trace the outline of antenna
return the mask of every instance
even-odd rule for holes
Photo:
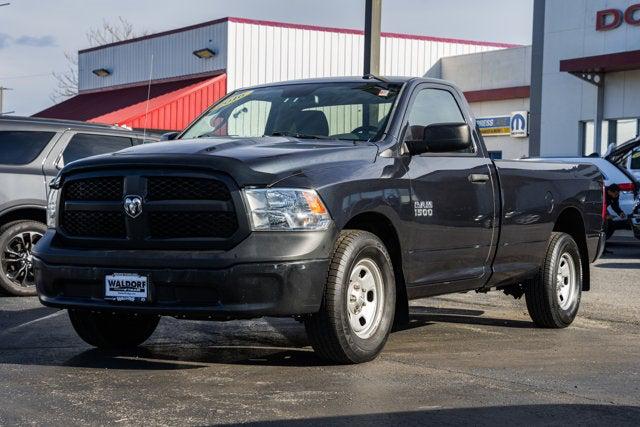
[[[144,127],[143,132],[143,144],[146,139],[147,121],[149,106],[150,95],[151,85],[153,73],[154,55],[152,53],[151,58],[150,71],[148,83],[147,97],[145,111]]]

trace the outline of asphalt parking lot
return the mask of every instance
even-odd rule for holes
[[[383,354],[374,362],[356,366],[329,366],[318,360],[308,346],[302,325],[291,319],[266,319],[220,323],[178,321],[166,317],[147,345],[130,353],[111,354],[92,349],[75,336],[65,312],[42,307],[35,298],[0,298],[0,425],[63,425],[106,424],[200,425],[224,423],[256,423],[272,425],[387,424],[529,424],[638,425],[640,418],[640,242],[624,236],[614,238],[610,253],[593,267],[593,291],[583,295],[581,315],[568,330],[552,331],[533,328],[523,303],[499,293],[484,295],[473,293],[414,301],[409,328],[393,333]]]

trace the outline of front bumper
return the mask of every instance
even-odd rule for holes
[[[320,309],[335,232],[331,230],[324,232],[254,233],[230,251],[104,251],[56,247],[54,231],[48,232],[34,251],[34,261],[36,284],[40,300],[44,305],[61,308],[103,311],[119,311],[196,318],[247,318],[265,316],[287,316],[314,313]],[[134,273],[147,275],[149,279],[149,301],[144,303],[116,302],[104,300],[105,276],[116,273]]]

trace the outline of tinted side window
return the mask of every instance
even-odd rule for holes
[[[22,165],[30,163],[37,158],[55,134],[55,132],[16,131],[0,131],[0,163],[5,164]]]
[[[636,170],[640,169],[640,150],[634,150],[634,151],[631,158],[630,165],[630,169],[635,170]]]
[[[405,140],[412,140],[417,141],[422,139],[425,127],[432,124],[445,123],[465,123],[464,117],[455,99],[451,93],[445,90],[435,89],[424,89],[419,91],[412,104],[409,110],[408,123],[408,127],[405,136]]]
[[[86,157],[114,152],[126,148],[131,147],[133,141],[129,138],[94,134],[76,134],[69,142],[63,153],[62,159],[64,164]]]

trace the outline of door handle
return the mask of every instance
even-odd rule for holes
[[[484,184],[489,181],[489,175],[485,174],[470,174],[468,177],[469,181],[472,183]]]

